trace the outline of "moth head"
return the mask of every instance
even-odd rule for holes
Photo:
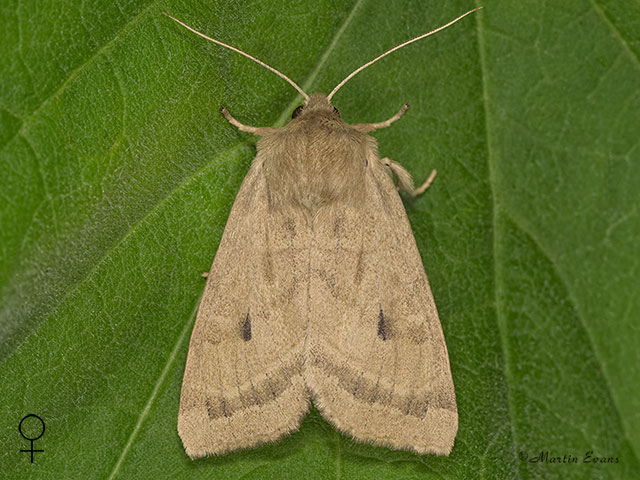
[[[309,96],[302,105],[298,106],[293,112],[291,118],[294,119],[307,116],[313,112],[317,113],[326,114],[332,117],[340,118],[340,114],[337,108],[332,105],[327,96],[317,93],[309,95]]]

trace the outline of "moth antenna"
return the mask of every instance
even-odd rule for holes
[[[194,33],[212,42],[236,52],[254,61],[277,75],[285,80],[297,90],[302,95],[305,100],[309,100],[309,96],[293,81],[288,77],[276,69],[247,53],[237,48],[223,42],[210,37],[198,31],[172,16],[166,12],[162,12],[163,14]]]
[[[460,20],[464,17],[484,7],[478,7],[463,14],[446,24],[431,31],[411,39],[388,50],[357,69],[350,74],[333,89],[331,93],[327,97],[329,101],[341,87],[357,74],[363,70],[389,54],[401,48],[421,39],[436,33],[450,26]]]

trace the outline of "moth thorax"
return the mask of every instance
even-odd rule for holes
[[[304,187],[298,193],[300,203],[306,208],[312,211],[327,205],[337,203],[358,204],[364,201],[364,177],[366,162],[365,152],[363,146],[357,142],[347,141],[343,134],[337,134],[328,130],[321,131],[318,136],[327,138],[311,139],[308,144],[305,158],[299,162],[300,184]]]
[[[324,124],[324,119],[316,118],[311,132],[305,128],[296,129],[288,128],[272,141],[268,140],[261,143],[261,149],[268,149],[269,155],[264,164],[272,205],[277,208],[295,205],[313,213],[322,207],[336,203],[361,204],[364,200],[364,176],[367,165],[367,157],[372,147],[373,138],[359,132],[349,131],[350,127],[342,122],[342,126]]]

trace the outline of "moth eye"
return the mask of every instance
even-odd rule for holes
[[[292,112],[292,114],[291,118],[294,119],[300,114],[304,106],[300,105]]]
[[[339,117],[341,116],[339,110],[335,107],[333,107],[334,111]]]

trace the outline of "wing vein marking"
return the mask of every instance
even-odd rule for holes
[[[265,373],[267,384],[273,395],[275,401],[284,391],[293,386],[293,382],[291,376],[287,376],[289,386],[277,395],[276,392],[278,390],[274,388],[271,376]],[[251,276],[252,280],[250,293],[248,299],[249,305],[255,290],[256,278],[256,256],[254,255],[251,262]],[[264,315],[264,320],[269,337],[271,340],[271,345],[277,350],[278,343],[274,341],[275,337],[269,321],[268,315]],[[270,252],[269,229],[269,222],[264,222],[265,234],[265,248]],[[280,366],[280,371],[284,373],[287,372],[281,356],[276,354],[277,362]],[[265,182],[265,188],[268,188],[264,174],[257,177],[260,178]],[[253,342],[254,351],[258,354],[258,351],[256,342]],[[261,357],[257,354],[257,358]],[[269,207],[267,204],[267,210]]]
[[[239,347],[235,349],[235,360],[233,363],[233,367],[235,374],[236,382],[236,388],[239,401],[242,407],[234,411],[241,411],[247,408],[242,395],[238,373]],[[253,296],[255,282],[254,275],[254,268],[255,256],[251,256],[249,277],[250,281],[250,289],[249,294],[246,299],[247,313],[250,309],[251,300]],[[256,192],[256,188],[249,189],[246,201],[247,205],[251,205],[255,200]],[[240,232],[245,232],[251,216],[245,215],[243,219],[243,224]],[[223,409],[224,415],[228,419],[229,427],[231,427],[229,418],[233,416],[233,411],[227,413],[227,409]],[[253,180],[254,185],[260,178],[259,172],[257,170]],[[248,376],[253,389],[253,385],[251,375]],[[247,238],[246,236],[242,238],[242,242],[247,242]],[[233,429],[230,428],[230,430],[235,440],[235,436],[233,433]],[[246,349],[243,353],[246,361]]]
[[[351,333],[350,340],[348,343],[348,348],[347,353],[345,356],[345,365],[348,369],[351,364],[351,361],[356,342],[355,341],[356,334],[358,322],[353,322],[351,326]],[[361,380],[362,373],[356,383],[354,391],[352,392],[355,397],[357,391],[358,391]],[[361,237],[361,249],[364,249],[364,244],[365,230],[363,229]],[[359,319],[363,317],[363,306],[359,305],[360,314]],[[340,247],[340,236],[338,236],[338,245],[335,246],[337,251]],[[346,327],[343,327],[342,331],[346,331]]]
[[[393,372],[391,390],[389,396],[389,405],[393,406],[393,401],[395,393],[398,365],[398,346],[397,342],[391,342],[394,354],[394,370]],[[379,187],[373,174],[373,169],[376,166],[372,163],[370,170],[366,174],[372,177],[372,182],[374,182],[376,187],[376,191],[370,193],[373,195],[377,195],[386,212],[387,207],[382,200],[382,197],[379,190]],[[382,311],[382,298],[379,280],[377,280],[378,284],[378,300]],[[378,229],[375,230],[376,238],[376,246],[381,245],[380,238],[380,234]],[[377,268],[376,274],[378,279],[380,278],[379,271]],[[394,233],[395,235],[395,229],[393,229]]]
[[[397,245],[401,244],[394,219],[393,214],[390,210],[391,206],[386,203],[382,191],[383,187],[380,181],[374,173],[373,169],[371,169],[369,174],[375,187],[375,194],[385,215],[390,221],[392,225],[392,232],[395,243]],[[393,346],[395,354],[393,385],[390,397],[390,402],[393,402],[396,384],[398,361],[398,348],[399,346],[397,342],[393,342]],[[405,273],[410,271],[406,257],[404,255],[400,255],[400,261],[402,262]],[[378,229],[376,229],[377,240],[380,240],[380,234]],[[422,362],[423,349],[419,349],[420,353],[420,359]],[[382,305],[382,300],[379,288],[379,300]],[[382,245],[381,241],[377,241],[376,245]],[[414,391],[410,391],[408,395],[414,395]],[[410,401],[407,404],[407,410],[410,403]],[[409,224],[406,228],[411,228]],[[397,200],[401,202],[401,198]],[[422,366],[422,363],[417,364]],[[383,171],[381,173],[386,175]]]
[[[389,345],[393,348],[394,354],[394,370],[392,387],[390,392],[389,401],[392,402],[395,389],[395,384],[397,376],[397,357],[398,347],[397,342],[390,342]],[[380,280],[380,262],[376,262],[376,285],[379,308],[382,312],[382,300]],[[381,248],[380,235],[380,231],[376,226],[374,220],[374,235],[376,240],[373,245],[375,249]],[[383,348],[383,357],[380,365],[375,392],[377,393],[379,383],[380,375],[384,367],[387,352],[385,348]],[[371,416],[365,416],[365,420],[363,428],[364,432],[368,431],[369,423]],[[372,192],[369,183],[367,182],[366,187],[369,194],[373,195],[380,192]],[[372,175],[372,171],[368,169],[364,175]],[[367,205],[371,208],[373,202],[367,202]],[[374,344],[378,337],[374,336]],[[369,168],[376,168],[372,164]]]
[[[236,409],[229,409],[227,403],[227,396],[224,391],[221,372],[221,368],[215,368],[218,380],[215,387],[218,392],[221,403],[222,417],[226,425],[226,430],[231,433],[234,443],[237,442],[237,437],[234,435],[232,425],[232,416]],[[242,186],[246,188],[247,197],[243,200],[248,204],[252,203],[255,193],[255,188],[250,188],[257,180],[257,176],[255,175],[251,178],[251,182]],[[237,353],[236,356],[236,362],[232,362],[236,379],[236,388],[238,392],[239,400],[242,401],[239,387],[237,367]],[[242,230],[243,232],[248,221],[247,216],[242,219]],[[221,355],[221,348],[219,344],[216,348],[216,355],[219,359]],[[200,366],[199,368],[200,372],[209,370]],[[209,395],[205,392],[205,402]],[[199,359],[201,365],[203,359],[201,356]],[[234,209],[232,207],[231,217]],[[209,416],[209,410],[206,415]],[[218,415],[216,419],[221,418]],[[216,256],[219,254],[216,251]]]

